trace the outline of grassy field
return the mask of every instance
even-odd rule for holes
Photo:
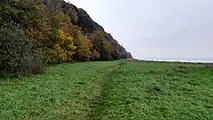
[[[114,61],[112,62],[92,62],[69,64],[64,64],[48,67],[45,74],[36,76],[16,79],[6,79],[0,78],[0,120],[141,120],[145,119],[150,120],[163,120],[167,119],[172,120],[213,120],[213,69],[209,68],[205,68],[202,64],[161,63],[130,61]]]

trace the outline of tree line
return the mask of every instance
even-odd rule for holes
[[[88,14],[83,9],[79,9],[72,4],[64,2],[63,0],[4,0],[0,2],[0,69],[1,73],[16,75],[28,75],[42,73],[44,64],[56,64],[65,62],[80,61],[86,61],[113,60],[131,58],[131,54],[126,51],[110,34],[106,33],[102,27],[92,20]]]

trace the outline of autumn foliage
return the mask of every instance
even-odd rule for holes
[[[15,57],[7,53],[16,53],[17,51],[20,47],[25,48],[30,43],[32,47],[28,48],[28,51],[36,51],[33,55],[41,60],[43,64],[68,62],[71,61],[103,60],[115,60],[115,59],[131,57],[125,49],[121,46],[112,38],[107,37],[108,33],[105,32],[103,28],[93,21],[86,12],[82,9],[77,9],[74,5],[67,3],[62,0],[4,0],[0,2],[0,31],[8,30],[7,33],[1,34],[0,45],[5,45],[10,43],[14,41],[17,42],[22,42],[15,45],[13,51],[8,50],[3,47],[0,48],[1,52],[9,55],[8,59],[11,59],[7,62],[12,62]],[[7,69],[1,68],[1,71],[6,72],[11,71]],[[17,31],[13,31],[9,30],[11,28],[17,28]],[[1,58],[1,63],[5,62],[5,59]],[[23,39],[30,41],[25,44]],[[9,24],[10,25],[9,29],[4,27]],[[10,39],[1,39],[8,37],[14,37]],[[21,37],[15,39],[14,35]],[[14,32],[22,31],[19,33],[14,33]],[[26,54],[23,52],[22,56]]]

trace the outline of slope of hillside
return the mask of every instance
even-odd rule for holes
[[[53,52],[60,52],[64,54],[69,54],[63,52],[59,50],[53,50],[56,46],[60,49],[66,49],[65,47],[61,42],[63,38],[67,40],[67,43],[71,42],[73,46],[71,51],[69,55],[66,56],[66,58],[58,58],[63,60],[55,60],[58,61],[65,61],[71,58],[75,60],[83,60],[87,59],[98,60],[107,60],[132,57],[130,53],[129,53],[109,34],[104,31],[103,27],[98,24],[92,20],[92,18],[88,15],[86,11],[62,0],[12,0],[8,1],[2,1],[0,9],[1,10],[0,17],[0,25],[8,24],[11,20],[17,24],[21,25],[21,29],[23,29],[28,37],[32,40],[38,42],[37,48],[41,48],[46,47],[45,52],[47,48],[51,48]],[[89,52],[84,55],[80,55],[81,51],[78,54],[78,49],[83,47],[79,46],[83,44],[84,48],[83,52]],[[91,53],[95,52],[96,56]],[[77,39],[76,41],[73,39]]]
[[[85,10],[77,8],[77,7],[70,3],[66,3],[65,1],[61,0],[5,0],[0,2],[0,35],[1,39],[0,44],[0,51],[1,55],[0,60],[0,72],[3,72],[15,74],[25,74],[40,73],[42,70],[41,63],[58,63],[74,61],[86,61],[90,60],[95,61],[115,60],[119,59],[132,58],[131,54],[114,39],[110,34],[105,32],[102,26],[92,20]],[[21,50],[24,48],[26,50]]]

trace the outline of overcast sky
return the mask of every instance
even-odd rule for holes
[[[68,0],[74,4],[78,7],[85,9],[92,18],[95,21],[102,25],[107,32],[111,33],[113,37],[129,51],[132,53],[135,58],[142,59],[174,60],[188,60],[213,61],[213,0]]]

